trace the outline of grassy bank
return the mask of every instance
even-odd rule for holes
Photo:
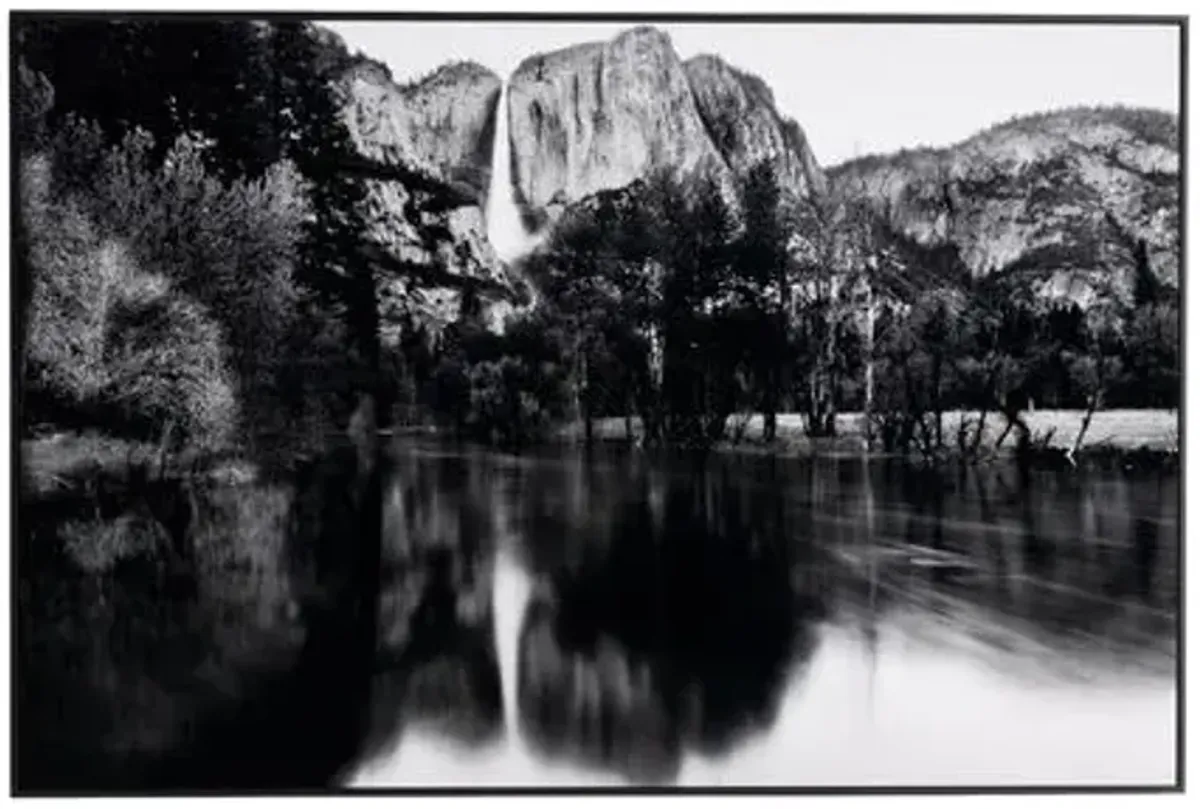
[[[193,450],[164,453],[156,444],[126,440],[94,432],[81,433],[63,432],[21,441],[19,451],[21,464],[20,489],[25,496],[43,496],[81,486],[98,477],[125,478],[132,469],[141,469],[156,477],[183,478],[221,484],[242,485],[253,483],[265,471],[293,466],[300,455],[293,453],[274,455],[258,453],[253,461],[240,452],[215,453]],[[332,436],[328,441],[331,446],[338,436]]]
[[[1146,451],[1176,454],[1179,450],[1179,416],[1177,410],[1110,410],[1095,412],[1081,448],[1088,451],[1109,450],[1124,452]],[[783,454],[797,454],[839,452],[860,452],[865,434],[862,413],[842,413],[837,416],[837,437],[830,439],[812,439],[806,435],[802,415],[788,412],[777,417],[777,440],[770,450]],[[1023,414],[1036,442],[1046,436],[1049,448],[1065,450],[1073,446],[1085,414],[1083,410],[1042,410]],[[732,417],[726,432],[731,435],[744,426],[741,443],[731,441],[725,446],[732,449],[739,443],[762,448],[763,418],[759,415],[748,417]],[[626,438],[626,421],[622,418],[604,418],[594,422],[595,437],[607,440],[622,440]],[[943,414],[943,430],[948,444],[952,446],[962,417],[975,422],[978,413],[953,411]],[[994,448],[1004,432],[1005,422],[1000,414],[990,414],[985,423],[983,445]],[[998,447],[1002,454],[1016,447],[1016,432],[1011,430]],[[563,437],[574,438],[580,435],[579,425],[570,425],[562,431]],[[640,432],[640,418],[631,421],[635,436]]]

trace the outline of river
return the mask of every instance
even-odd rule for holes
[[[379,656],[371,697],[374,725],[366,752],[348,777],[349,786],[785,786],[796,787],[1170,785],[1175,779],[1179,494],[1177,474],[1126,469],[1033,471],[1023,478],[1011,467],[929,472],[882,461],[681,455],[654,459],[620,450],[549,450],[521,455],[406,441],[395,445],[384,505],[384,567]]]

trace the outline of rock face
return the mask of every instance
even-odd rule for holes
[[[1050,293],[1086,298],[1099,280],[1115,278],[1127,289],[1141,261],[1162,281],[1178,285],[1180,180],[1177,118],[1161,112],[1116,108],[1066,110],[1012,120],[946,149],[921,149],[855,160],[822,172],[799,125],[780,114],[768,85],[708,54],[682,62],[664,32],[639,26],[607,42],[588,43],[525,59],[509,79],[506,111],[499,110],[502,79],[479,65],[464,63],[443,67],[419,82],[398,86],[382,64],[349,55],[336,35],[321,32],[345,98],[344,119],[364,161],[382,170],[368,179],[374,240],[395,260],[436,268],[417,280],[386,280],[380,294],[393,317],[396,305],[435,327],[454,319],[463,287],[481,284],[492,290],[514,290],[516,283],[488,241],[485,218],[498,113],[507,112],[515,194],[527,220],[541,226],[603,192],[629,190],[657,170],[710,174],[727,190],[759,161],[769,161],[785,192],[805,197],[866,197],[917,245],[956,254],[973,276],[1026,273]],[[390,169],[414,170],[455,200],[450,206],[428,206],[408,181],[387,174]],[[432,226],[443,234],[430,247],[418,235]]]
[[[492,291],[510,286],[507,271],[487,239],[484,215],[491,175],[491,149],[502,79],[477,64],[461,63],[444,66],[423,79],[405,86],[395,84],[386,66],[362,57],[350,57],[339,37],[324,30],[320,34],[324,47],[337,54],[336,82],[343,99],[343,119],[367,168],[368,207],[373,239],[391,259],[430,268],[416,278],[380,277],[380,298],[384,313],[383,336],[386,344],[396,337],[395,325],[405,314],[436,330],[457,317],[463,287],[481,282]],[[391,168],[418,172],[439,191],[455,201],[449,207],[424,205],[409,181],[392,175]],[[432,251],[419,237],[420,228],[434,227],[446,235]]]
[[[1080,108],[1020,118],[992,128],[948,149],[925,149],[860,159],[828,170],[833,193],[843,197],[866,196],[906,234],[926,246],[954,246],[973,276],[1025,272],[1049,294],[1086,299],[1097,281],[1116,277],[1118,289],[1129,288],[1143,242],[1150,270],[1165,283],[1178,285],[1180,183],[1177,118],[1159,111],[1118,108]]]
[[[651,28],[637,28],[605,43],[588,43],[524,60],[510,79],[509,100],[510,132],[513,154],[513,178],[521,200],[534,212],[577,201],[601,190],[621,187],[639,178],[658,165],[690,170],[703,163],[715,167],[720,161],[695,108],[686,72],[665,34]]]
[[[511,77],[508,99],[514,182],[531,221],[555,220],[564,207],[600,191],[621,188],[659,169],[710,172],[725,184],[759,158],[771,158],[787,186],[803,195],[824,188],[824,179],[797,124],[779,117],[770,92],[759,79],[737,72],[714,57],[699,57],[683,64],[664,32],[640,26],[604,43],[589,43],[525,59]]]
[[[501,83],[499,76],[474,63],[461,63],[443,66],[419,82],[403,87],[394,84],[384,66],[366,60],[357,62],[343,74],[342,83],[350,101],[345,110],[345,120],[363,156],[390,165],[402,163],[451,184],[459,185],[475,197],[480,207],[485,206],[491,170],[491,147]]]
[[[762,79],[735,69],[716,56],[702,54],[687,61],[685,67],[697,109],[711,140],[734,175],[745,176],[758,161],[770,160],[782,186],[804,196],[826,193],[826,179],[810,148],[801,127],[793,120],[783,118],[776,109],[773,93]]]

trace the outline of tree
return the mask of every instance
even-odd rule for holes
[[[47,134],[47,117],[54,104],[54,89],[45,75],[30,68],[24,59],[20,59],[17,64],[17,71],[13,99],[13,124],[18,150],[22,155],[28,155],[37,151],[43,147]]]
[[[767,443],[775,440],[777,427],[776,414],[788,384],[791,342],[788,316],[792,293],[791,262],[787,251],[789,234],[786,229],[786,213],[774,169],[770,161],[764,159],[752,167],[741,189],[743,228],[734,250],[733,280],[739,305],[760,328],[751,336],[750,361],[761,396],[759,406],[764,418],[763,438]]]
[[[22,164],[22,218],[28,242],[24,271],[31,287],[25,341],[25,382],[35,417],[49,417],[59,424],[75,427],[100,423],[126,437],[216,448],[224,446],[238,427],[238,411],[221,328],[205,306],[177,290],[166,276],[145,271],[126,247],[105,234],[73,200],[54,200],[45,158],[33,157]]]
[[[597,199],[595,208],[560,223],[545,246],[536,253],[527,264],[527,269],[538,277],[551,309],[561,317],[571,340],[572,394],[574,419],[583,425],[585,441],[589,446],[593,439],[593,418],[603,398],[600,387],[603,377],[596,371],[604,365],[612,330],[606,326],[617,318],[620,306],[620,256],[617,252],[619,239],[613,227],[617,220],[616,204],[612,197],[606,196]]]
[[[663,218],[672,212],[681,210],[686,203],[681,186],[668,173],[660,172],[649,177],[618,209],[617,221],[618,245],[615,252],[624,259],[613,266],[624,309],[637,340],[644,345],[644,375],[636,396],[641,417],[644,441],[653,444],[667,439],[667,404],[664,396],[665,334],[664,324],[666,267],[664,244],[658,236]]]
[[[672,203],[673,210],[655,210],[659,231],[664,237],[656,259],[663,270],[660,320],[663,337],[663,392],[667,418],[665,426],[670,440],[683,444],[707,446],[723,434],[726,421],[735,404],[734,373],[741,357],[737,343],[727,339],[731,293],[730,247],[734,231],[734,220],[716,180],[703,176],[660,197],[658,201]]]
[[[42,19],[14,25],[17,49],[33,68],[45,74],[56,89],[57,108],[50,125],[57,127],[69,113],[98,124],[109,142],[119,141],[135,129],[151,132],[159,146],[154,158],[160,159],[179,136],[197,136],[215,141],[220,147],[207,155],[208,168],[227,180],[242,176],[256,177],[282,158],[291,133],[274,80],[278,64],[268,44],[270,25],[248,21]]]
[[[1116,290],[1112,275],[1107,275],[1107,282],[1100,285],[1097,296],[1078,322],[1081,333],[1077,339],[1061,345],[1060,350],[1067,359],[1069,378],[1085,397],[1085,412],[1079,431],[1066,456],[1073,464],[1096,410],[1103,406],[1105,394],[1120,374],[1125,309]]]
[[[805,406],[806,430],[811,437],[826,437],[836,433],[837,391],[842,364],[839,349],[854,325],[866,280],[864,274],[871,251],[869,223],[865,210],[853,202],[845,203],[835,200],[813,200],[799,209],[797,236],[793,254],[798,278],[795,319],[800,373],[805,382],[798,396]]]
[[[350,351],[340,351],[339,367],[318,376],[335,381],[345,407],[353,406],[357,388],[381,395],[375,268],[364,258],[366,185],[363,175],[347,169],[357,154],[343,121],[334,83],[342,59],[317,39],[310,24],[297,22],[114,20],[37,20],[17,26],[17,47],[32,67],[47,74],[57,93],[51,127],[78,130],[71,117],[95,123],[92,141],[105,146],[141,137],[140,164],[155,170],[182,139],[197,146],[197,158],[213,182],[258,181],[285,159],[297,167],[304,180],[312,214],[303,225],[296,282],[306,318],[315,322],[341,316]],[[75,175],[89,178],[95,166],[75,165]]]
[[[364,178],[345,169],[358,155],[341,115],[332,80],[322,61],[320,47],[305,23],[282,21],[272,25],[267,40],[275,75],[278,104],[277,120],[288,123],[284,128],[285,150],[309,183],[314,216],[309,220],[301,247],[300,280],[315,291],[321,301],[343,307],[351,351],[351,390],[365,390],[381,404],[384,397],[380,376],[379,318],[375,268],[363,249],[367,234],[365,207],[367,193]],[[380,406],[377,411],[387,415],[389,408]]]
[[[1155,304],[1141,307],[1126,315],[1125,350],[1122,364],[1126,372],[1123,378],[1123,399],[1136,406],[1178,408],[1180,392],[1180,341],[1178,297]]]
[[[551,425],[566,414],[569,395],[571,344],[563,319],[547,307],[511,320],[504,335],[454,326],[447,329],[441,350],[442,356],[433,375],[431,402],[440,421],[453,429],[458,436],[514,447],[545,437]]]

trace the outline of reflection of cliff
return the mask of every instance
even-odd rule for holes
[[[663,521],[655,520],[644,500],[621,508],[602,561],[550,574],[538,602],[531,606],[521,635],[520,710],[524,734],[550,755],[562,755],[615,770],[636,781],[671,780],[687,750],[710,754],[726,753],[745,735],[771,726],[789,672],[812,655],[811,606],[793,587],[780,524],[760,517],[766,505],[758,495],[699,476],[691,480],[675,480],[667,490]]]

